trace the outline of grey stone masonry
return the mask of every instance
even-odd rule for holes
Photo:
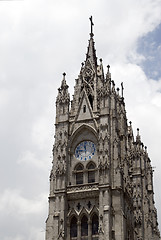
[[[64,72],[63,77],[56,101],[55,140],[53,148],[53,164],[50,176],[49,213],[46,223],[46,240],[156,240],[160,240],[160,234],[157,221],[157,212],[154,203],[153,178],[153,172],[147,149],[142,142],[138,128],[136,138],[134,138],[131,121],[128,125],[126,115],[125,104],[123,94],[123,83],[121,86],[121,91],[115,87],[115,83],[111,78],[110,68],[109,64],[105,75],[101,58],[98,65],[95,49],[92,18],[90,18],[91,22],[91,32],[85,61],[82,65],[78,77],[75,81],[74,93],[72,101],[70,101],[66,79],[66,75]]]

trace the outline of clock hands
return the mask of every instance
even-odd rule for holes
[[[85,153],[86,155],[86,144],[84,144]]]
[[[80,143],[76,148],[75,153],[75,157],[79,160],[86,161],[84,160],[89,160],[94,156],[95,150],[95,144],[92,142],[88,141],[84,141]]]

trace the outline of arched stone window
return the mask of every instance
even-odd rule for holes
[[[88,170],[88,183],[92,183],[95,182],[95,164],[93,163],[91,163],[87,166]]]
[[[89,236],[88,235],[88,218],[84,215],[81,220],[81,237]],[[83,238],[82,238],[80,239],[85,239]]]
[[[92,236],[94,236],[98,235],[98,231],[99,223],[98,217],[95,213],[92,218]],[[96,238],[91,238],[94,239]]]
[[[77,219],[74,215],[71,220],[70,227],[70,237],[71,239],[75,239],[77,236]]]
[[[83,184],[83,166],[80,164],[78,164],[75,169],[76,171],[76,184]]]

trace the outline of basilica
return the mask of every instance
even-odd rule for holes
[[[78,77],[75,81],[74,94],[71,101],[64,72],[56,100],[55,139],[53,150],[53,159],[50,177],[49,212],[46,222],[46,240],[160,240],[160,234],[157,219],[157,211],[154,204],[153,177],[153,171],[147,149],[141,140],[139,129],[137,129],[137,136],[133,135],[132,123],[127,121],[123,91],[123,85],[122,83],[120,89],[115,87],[115,82],[111,79],[110,66],[104,71],[101,58],[98,63],[95,47],[93,29],[93,22],[91,16],[90,21],[90,35],[85,62],[82,64]]]

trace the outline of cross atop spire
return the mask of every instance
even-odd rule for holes
[[[93,32],[93,28],[94,24],[93,21],[92,16],[88,19],[90,19],[91,25],[91,29],[90,36],[93,37],[94,36]]]
[[[90,19],[91,29],[89,43],[87,51],[85,64],[86,66],[86,63],[89,59],[94,68],[98,67],[97,66],[97,62],[96,51],[94,45],[94,41],[93,36],[94,36],[93,32],[93,28],[94,24],[93,21],[92,16],[88,19]]]

